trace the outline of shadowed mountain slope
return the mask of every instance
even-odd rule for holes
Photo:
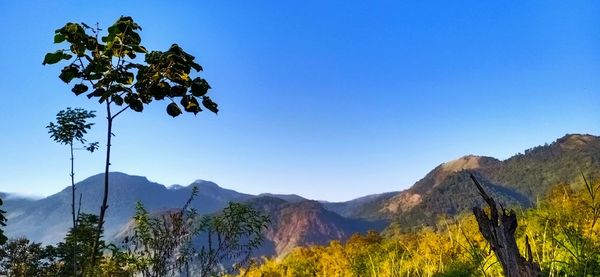
[[[134,213],[135,203],[140,200],[148,210],[159,211],[181,206],[191,194],[193,184],[198,187],[199,193],[191,205],[201,213],[211,213],[219,210],[226,206],[229,201],[245,201],[252,196],[221,188],[212,182],[199,180],[189,186],[172,189],[168,189],[164,186],[150,181],[145,177],[128,175],[123,173],[114,172],[110,173],[109,208],[106,216],[105,233],[108,238],[132,217]],[[48,243],[54,243],[62,239],[67,230],[71,227],[70,205],[71,199],[71,189],[68,187],[58,193],[37,201],[33,201],[14,210],[8,208],[10,221],[6,229],[11,236],[25,236],[33,240]],[[101,202],[103,179],[103,174],[99,174],[90,177],[76,184],[77,193],[82,195],[81,213],[97,213]]]

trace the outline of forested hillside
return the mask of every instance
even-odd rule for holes
[[[344,211],[346,216],[367,219],[386,219],[400,222],[405,227],[423,224],[433,224],[438,215],[455,215],[468,210],[480,201],[465,170],[476,173],[485,183],[490,194],[506,206],[515,206],[529,207],[540,198],[544,197],[553,185],[576,182],[582,174],[600,177],[600,137],[591,135],[570,134],[558,139],[553,143],[535,147],[502,161],[490,157],[469,155],[439,165],[408,189],[395,194],[383,194],[357,204],[351,201],[342,203],[331,203],[326,206],[335,211],[339,210]]]
[[[327,245],[297,248],[282,259],[260,259],[248,270],[241,272],[239,276],[374,276],[502,276],[502,270],[495,256],[479,232],[477,224],[472,214],[467,213],[454,217],[439,217],[435,225],[407,231],[394,224],[383,233],[371,232],[365,235],[355,235],[345,242],[333,241]],[[558,185],[553,187],[547,196],[539,201],[536,206],[530,209],[517,209],[518,225],[517,240],[523,254],[526,235],[532,248],[532,259],[540,264],[544,275],[549,276],[600,276],[600,228],[597,222],[600,217],[600,203],[598,192],[600,185],[598,181],[586,188],[581,176],[579,180],[569,185]]]

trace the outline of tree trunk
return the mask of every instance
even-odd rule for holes
[[[102,230],[104,222],[105,214],[108,207],[107,203],[108,199],[109,187],[109,176],[110,160],[110,156],[112,133],[112,129],[113,117],[111,113],[110,106],[110,102],[107,100],[107,141],[106,156],[104,178],[104,188],[102,204],[101,204],[98,224],[96,233],[96,237],[93,244],[91,256],[91,266],[94,267],[96,266],[97,255],[96,255],[99,248],[100,239],[102,235]]]
[[[70,145],[69,143],[70,148],[70,152],[71,170],[70,176],[71,178],[72,198],[71,209],[72,207],[72,219],[73,229],[75,229],[76,225],[75,203],[75,192],[74,171],[74,159],[73,142],[71,141]]]
[[[71,205],[72,211],[72,215],[73,231],[75,231],[77,220],[76,222],[75,203],[75,192],[74,171],[74,156],[73,143],[71,140],[70,147],[70,151],[71,171],[70,175],[71,179],[72,195],[72,201]],[[76,244],[74,244],[72,250],[73,258],[77,257],[76,256],[77,250]],[[73,271],[74,275],[72,276],[77,276],[77,268],[76,263],[73,263]]]
[[[518,225],[516,214],[513,210],[508,211],[500,205],[501,213],[503,214],[499,215],[498,206],[492,197],[488,196],[474,175],[470,175],[480,194],[490,208],[490,216],[479,207],[474,207],[473,211],[479,227],[480,232],[489,244],[502,266],[505,276],[512,277],[535,277],[542,276],[540,266],[533,260],[530,246],[526,235],[526,249],[528,257],[527,259],[520,254],[515,237],[515,232]]]

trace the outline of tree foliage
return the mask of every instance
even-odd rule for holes
[[[69,23],[55,31],[54,43],[65,44],[69,47],[45,55],[43,64],[54,64],[64,60],[68,63],[61,71],[59,78],[67,84],[75,82],[71,91],[77,95],[85,93],[87,97],[96,99],[101,103],[113,104],[141,112],[145,105],[155,100],[169,99],[171,103],[167,105],[167,113],[174,117],[182,113],[181,105],[184,111],[196,114],[202,111],[198,99],[200,98],[203,106],[214,113],[218,113],[218,107],[207,94],[211,87],[206,80],[200,77],[191,78],[190,74],[194,71],[198,72],[202,70],[201,66],[195,62],[195,57],[187,53],[175,43],[166,51],[149,51],[144,47],[139,33],[142,29],[131,17],[123,16],[107,29],[108,33],[99,39],[101,29],[97,26],[91,27],[84,23]],[[136,59],[139,54],[145,55],[143,63]],[[179,99],[179,104],[174,100]]]
[[[134,262],[137,272],[146,277],[155,276],[173,276],[179,274],[186,276],[211,276],[225,272],[229,272],[245,264],[249,259],[254,250],[260,247],[264,239],[263,233],[269,222],[268,218],[246,205],[237,203],[231,203],[219,214],[200,216],[194,209],[190,209],[189,205],[198,191],[194,188],[191,196],[181,209],[168,211],[157,215],[152,215],[138,202],[136,209],[134,234],[124,240],[128,255]]]
[[[56,248],[57,256],[63,265],[61,273],[64,276],[93,276],[98,274],[98,270],[94,266],[89,255],[93,247],[96,229],[98,224],[98,216],[84,213],[78,217],[76,226],[68,232],[63,242],[58,243]],[[105,247],[103,241],[100,241],[100,247],[95,253],[96,257],[102,258],[102,251]]]
[[[184,111],[195,114],[202,111],[198,99],[201,99],[202,106],[216,114],[219,106],[206,94],[211,87],[206,80],[200,77],[192,78],[191,73],[201,71],[202,67],[195,61],[195,57],[189,54],[175,43],[167,51],[148,51],[143,45],[139,32],[142,28],[131,17],[121,16],[114,24],[107,28],[107,34],[100,37],[101,28],[97,25],[93,28],[84,23],[67,23],[61,28],[55,30],[54,43],[68,47],[46,54],[42,64],[55,64],[63,61],[67,62],[58,76],[64,83],[70,84],[74,81],[71,91],[76,95],[86,94],[87,98],[94,99],[106,106],[107,135],[104,188],[93,252],[98,249],[102,229],[108,207],[109,174],[113,121],[120,114],[129,109],[139,112],[143,111],[144,106],[155,100],[170,100],[165,110],[172,118],[182,114],[182,106]],[[141,54],[145,55],[143,62],[136,58]],[[111,109],[118,108],[116,112]]]
[[[60,265],[57,260],[55,248],[51,246],[44,247],[40,244],[31,242],[25,238],[12,239],[4,245],[0,246],[0,276],[12,276],[17,277],[38,276],[42,277],[47,276],[59,276],[59,269]]]
[[[56,142],[61,144],[74,146],[72,145],[77,142],[84,144],[87,142],[84,136],[87,132],[94,124],[86,121],[95,117],[95,111],[90,111],[80,108],[71,109],[70,107],[62,110],[56,115],[56,122],[50,122],[46,127],[51,138]],[[98,147],[98,142],[93,142],[84,147],[85,149],[91,152],[95,151]]]
[[[192,209],[188,209],[189,204],[197,194],[197,189],[194,187],[192,194],[186,203],[181,209],[167,212],[157,216],[151,216],[141,203],[137,201],[136,208],[134,234],[130,237],[126,237],[124,242],[131,255],[136,258],[136,268],[144,277],[157,276],[166,276],[174,274],[180,270],[190,257],[185,251],[189,246],[195,234],[193,228],[194,221],[196,218],[196,212]]]
[[[61,110],[56,116],[56,122],[50,122],[46,127],[51,138],[56,142],[69,146],[70,150],[71,170],[70,174],[72,191],[71,208],[73,227],[76,226],[78,215],[75,209],[75,198],[74,159],[74,150],[76,149],[74,143],[80,143],[85,147],[84,149],[90,152],[94,152],[99,146],[98,142],[94,142],[84,145],[87,141],[84,136],[87,132],[94,124],[87,121],[95,117],[95,111],[88,111],[82,108],[77,108],[73,109],[69,107],[64,110]]]
[[[326,246],[311,246],[297,248],[285,257],[256,259],[249,268],[240,272],[239,276],[379,276],[504,276],[501,266],[489,245],[480,233],[474,216],[468,213],[454,218],[438,218],[437,224],[410,230],[394,224],[381,234],[373,232],[363,235],[354,235],[347,242],[333,241]],[[546,198],[540,200],[538,206],[527,210],[518,210],[519,226],[516,231],[517,244],[521,252],[525,252],[526,237],[529,238],[533,260],[539,264],[544,276],[600,276],[600,228],[597,223],[600,218],[600,200],[598,195],[600,183],[584,178],[576,184],[555,186]]]
[[[257,211],[246,205],[238,203],[231,203],[219,214],[211,216],[203,216],[198,227],[198,232],[203,233],[206,239],[200,246],[195,249],[191,249],[192,255],[191,263],[197,264],[201,276],[214,274],[223,270],[219,267],[230,264],[237,268],[243,267],[249,259],[254,250],[260,247],[264,240],[263,230],[266,230],[269,223],[269,219]],[[224,272],[231,271],[225,268]]]

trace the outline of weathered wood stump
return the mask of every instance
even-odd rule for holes
[[[505,276],[512,277],[535,277],[542,276],[539,264],[533,261],[531,250],[527,236],[526,243],[527,259],[520,254],[515,237],[515,232],[518,225],[515,212],[511,210],[507,211],[500,204],[501,214],[499,214],[498,207],[495,201],[492,197],[488,196],[481,185],[473,174],[470,175],[480,194],[490,208],[490,216],[484,210],[479,207],[474,207],[473,210],[481,233],[491,247],[502,266]]]

